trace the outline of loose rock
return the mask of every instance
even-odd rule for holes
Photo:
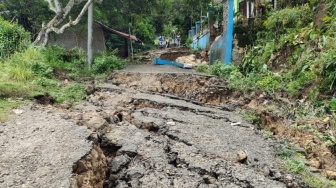
[[[246,162],[248,157],[246,153],[247,152],[242,151],[238,151],[240,152],[237,152],[237,162],[244,163]]]

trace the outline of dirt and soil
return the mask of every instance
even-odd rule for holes
[[[265,137],[259,129],[244,120],[237,112],[245,105],[251,102],[239,93],[234,93],[227,89],[225,81],[213,76],[198,74],[191,70],[180,69],[175,67],[165,67],[149,65],[129,67],[123,71],[114,73],[106,83],[98,86],[80,104],[73,106],[66,104],[55,106],[45,106],[32,104],[26,107],[10,121],[0,125],[0,187],[140,187],[278,187],[308,187],[292,174],[280,170],[281,162],[276,155],[275,148],[280,145],[277,140]]]
[[[169,48],[151,51],[145,53],[136,57],[135,59],[136,61],[140,61],[144,63],[151,64],[153,63],[153,59],[156,58],[183,63],[191,65],[194,67],[200,64],[204,64],[205,65],[209,64],[209,60],[205,50],[201,54],[196,52],[191,52],[189,48],[183,47],[179,47],[181,48]]]

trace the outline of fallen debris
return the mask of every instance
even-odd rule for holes
[[[21,109],[13,109],[13,112],[16,114],[22,114],[23,112],[23,110]]]
[[[241,163],[245,163],[246,162],[248,157],[246,153],[247,152],[242,151],[238,151],[240,152],[237,152],[237,162]]]

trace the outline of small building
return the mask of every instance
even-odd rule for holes
[[[87,49],[87,27],[84,25],[79,25],[72,27],[68,28],[61,34],[52,34],[48,40],[48,44],[56,44],[62,46],[66,49],[71,49],[77,47],[81,48],[86,51]],[[99,22],[95,21],[93,25],[93,39],[92,44],[94,52],[102,52],[106,50],[106,46],[105,33],[109,33],[117,35],[125,39],[125,45],[120,47],[121,51],[127,56],[127,50],[129,42],[127,41],[131,40],[137,42],[141,42],[136,36],[121,32],[113,29]]]

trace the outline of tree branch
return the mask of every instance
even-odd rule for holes
[[[54,6],[53,1],[54,0],[44,0],[47,1],[49,5],[49,9],[56,13],[57,13],[56,7]]]
[[[61,12],[62,10],[61,4],[60,4],[59,0],[54,0],[54,2],[57,13]]]
[[[94,0],[89,0],[85,5],[78,16],[77,17],[74,21],[71,21],[71,20],[67,23],[60,27],[59,29],[55,27],[50,27],[51,31],[55,32],[55,33],[59,34],[63,33],[65,29],[78,24],[81,19],[87,10],[90,4],[93,3]]]
[[[70,21],[59,28],[58,27],[66,18],[75,4],[78,3],[84,2],[86,0],[69,0],[69,1],[65,7],[56,13],[56,15],[47,25],[43,25],[42,28],[34,42],[34,45],[40,45],[44,46],[47,44],[50,32],[54,32],[58,34],[64,33],[65,29],[78,24],[83,16],[87,10],[90,4],[94,2],[94,0],[88,0],[77,17],[74,21],[70,20]],[[45,0],[49,2],[50,6],[56,9],[55,6],[60,6],[60,4],[58,0],[54,0],[54,3],[58,3],[58,5],[52,5],[52,0]]]

